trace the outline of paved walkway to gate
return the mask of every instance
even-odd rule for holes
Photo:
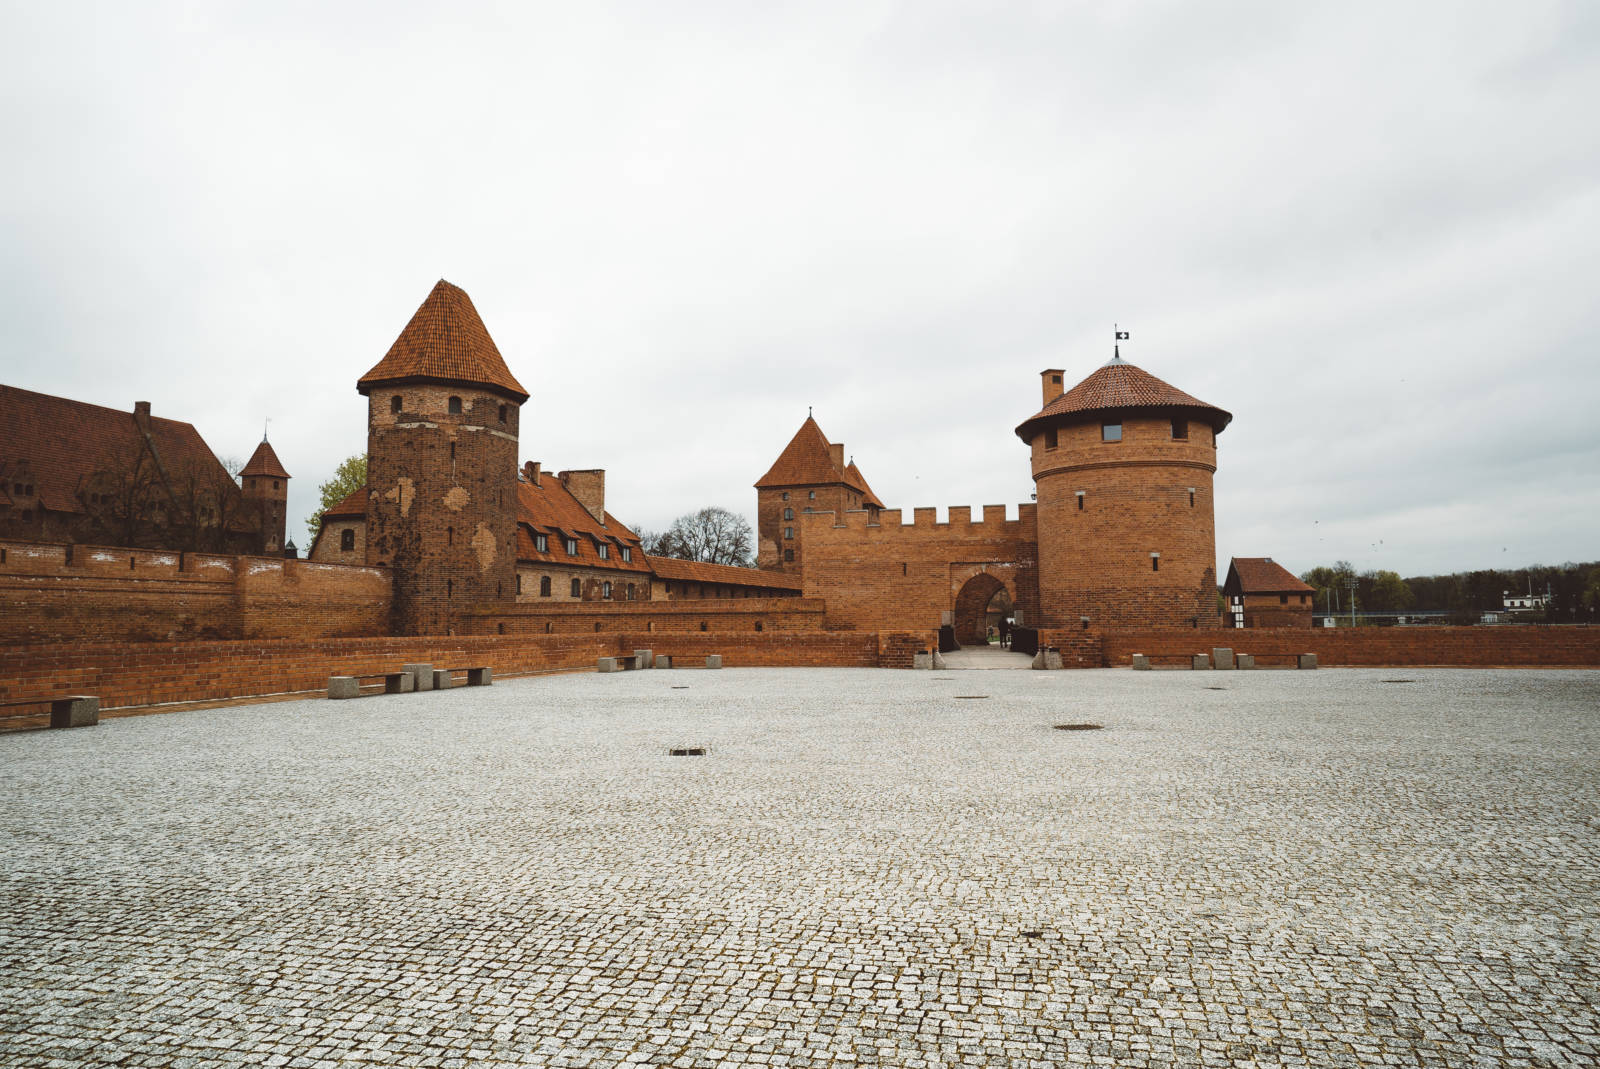
[[[545,676],[445,692],[259,705],[107,720],[95,728],[0,735],[0,1064],[23,1066],[857,1066],[1594,1066],[1600,1043],[1600,672],[1365,670],[1294,672],[731,670]]]
[[[1034,655],[1018,653],[1003,649],[996,645],[981,646],[965,646],[959,650],[941,655],[948,669],[985,670],[1030,669]]]

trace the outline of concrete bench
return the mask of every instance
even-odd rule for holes
[[[435,669],[432,673],[432,685],[434,690],[444,690],[460,685],[456,681],[456,675],[464,676],[464,686],[492,686],[492,670],[487,666]]]
[[[654,668],[659,669],[668,669],[672,668],[672,656],[661,654],[657,654],[654,658]]]
[[[1131,667],[1136,670],[1151,670],[1151,664],[1148,656],[1142,653],[1133,653]]]
[[[37,706],[48,706],[50,710],[50,728],[67,728],[93,726],[98,723],[99,697],[78,695],[53,698],[23,699],[0,702],[0,708],[15,708]]]
[[[1238,653],[1235,658],[1236,669],[1245,670],[1255,669],[1255,659],[1253,655],[1242,653]]]
[[[633,652],[633,667],[636,669],[647,669],[652,667],[653,663],[653,652],[649,649],[635,649]]]
[[[1297,668],[1304,670],[1315,670],[1318,666],[1318,661],[1316,653],[1301,653],[1297,659]]]
[[[1218,670],[1232,670],[1235,666],[1235,658],[1234,651],[1230,648],[1212,648],[1211,653],[1211,659],[1213,667]]]
[[[706,655],[705,667],[708,669],[721,669],[723,666],[722,659],[722,655],[716,654]]]
[[[388,673],[369,673],[343,676],[337,675],[328,677],[328,698],[333,699],[345,699],[359,697],[363,685],[368,685],[367,681],[382,680],[385,694],[409,693],[415,689],[415,679],[412,673],[406,670]]]
[[[413,677],[413,689],[418,692],[431,690],[433,685],[433,666],[428,663],[411,663],[402,666],[402,671],[410,673]]]
[[[1211,667],[1211,663],[1207,654],[1193,654],[1191,660],[1191,668],[1194,670],[1209,670]]]

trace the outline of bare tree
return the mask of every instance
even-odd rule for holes
[[[665,533],[650,533],[650,539],[644,540],[645,552],[658,556],[744,567],[752,566],[754,539],[750,523],[741,515],[719,507],[708,507],[677,517]]]

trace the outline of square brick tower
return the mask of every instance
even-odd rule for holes
[[[370,564],[390,566],[394,572],[393,632],[408,635],[449,633],[457,611],[475,604],[515,598],[518,431],[521,406],[529,395],[510,372],[466,292],[441,279],[380,362],[359,379],[357,388],[369,401],[366,560]]]
[[[843,444],[829,442],[814,419],[809,416],[766,474],[755,485],[758,492],[758,568],[800,573],[804,558],[803,517],[806,512],[832,512],[840,523],[845,511],[866,510],[874,523],[883,503],[873,493],[853,460],[846,463]]]
[[[1040,610],[1045,627],[1079,628],[1086,617],[1090,627],[1214,628],[1219,626],[1212,484],[1216,466],[1216,436],[1232,420],[1230,413],[1198,400],[1117,356],[1073,388],[1064,392],[1061,369],[1042,372],[1044,407],[1015,430],[1029,444],[1036,487]]]
[[[261,536],[261,553],[276,556],[283,552],[286,532],[286,508],[289,476],[265,436],[240,473],[241,491],[244,499],[254,508]]]

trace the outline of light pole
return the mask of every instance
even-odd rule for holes
[[[1358,587],[1358,579],[1352,575],[1345,578],[1344,585],[1349,593],[1350,615],[1350,626],[1355,627],[1356,600],[1355,593]]]

